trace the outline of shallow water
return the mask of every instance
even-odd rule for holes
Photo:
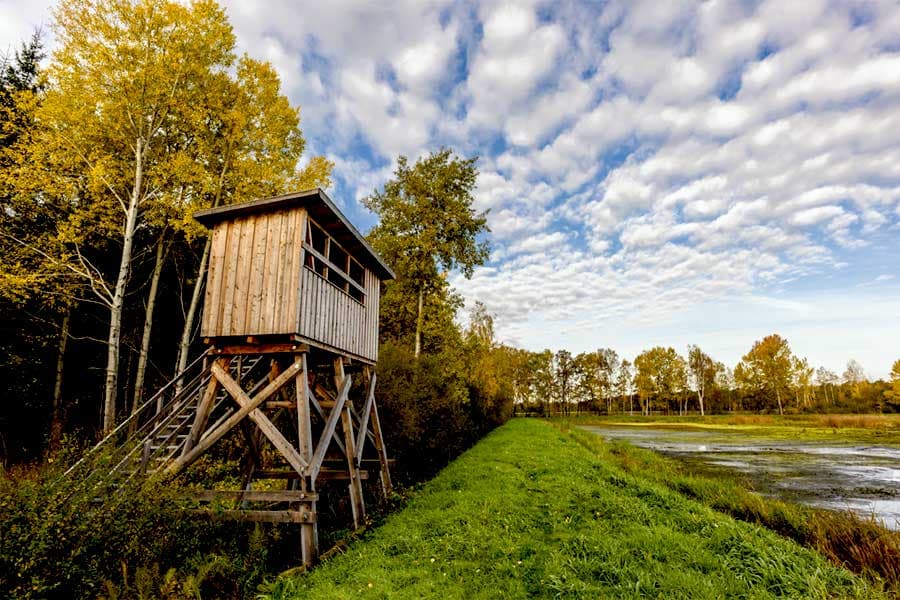
[[[745,433],[628,426],[585,426],[584,428],[605,438],[626,440],[633,444],[684,460],[707,471],[725,470],[740,473],[762,494],[830,509],[847,509],[865,516],[873,515],[891,529],[900,530],[900,448],[808,441],[796,442],[749,437]]]

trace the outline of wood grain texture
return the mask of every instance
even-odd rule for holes
[[[340,268],[314,249],[305,247],[306,231],[310,226],[308,213],[301,208],[262,213],[247,214],[215,224],[212,233],[212,243],[201,333],[204,338],[241,337],[272,335],[298,335],[329,350],[336,350],[373,362],[377,359],[378,316],[380,278],[365,267],[361,268],[361,284],[351,278],[333,283],[327,277],[328,269],[345,275],[353,255],[338,255],[344,265]],[[304,263],[306,255],[324,262],[326,277],[318,274]]]

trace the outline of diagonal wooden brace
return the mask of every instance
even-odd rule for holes
[[[226,390],[243,409],[251,407],[250,411],[247,416],[251,419],[271,442],[298,474],[304,474],[309,464],[299,453],[260,409],[254,406],[255,399],[251,400],[236,381],[223,369],[214,364],[212,372]]]
[[[323,460],[338,422],[340,420],[344,405],[348,397],[351,383],[351,376],[346,376],[344,380],[334,406],[322,432],[312,460],[309,469],[309,474],[314,484],[318,474]]]
[[[182,455],[186,455],[197,443],[202,432],[206,426],[209,414],[213,407],[214,401],[219,388],[219,381],[214,377],[211,376],[197,409],[193,423],[187,439],[186,439]],[[222,359],[218,359],[217,362]]]
[[[374,391],[376,380],[375,374],[373,372],[368,387],[366,401],[360,418],[359,427],[355,448],[356,454],[355,459],[358,468],[360,466],[363,454],[364,445],[368,429],[368,423],[374,401]]]
[[[196,445],[186,454],[169,465],[166,470],[166,474],[173,475],[178,473],[191,464],[209,448],[261,404],[289,382],[302,368],[302,362],[298,360],[265,387],[250,401],[213,430],[207,431]],[[224,373],[229,380],[233,381],[222,368],[215,364],[212,368],[213,375],[221,382],[216,373]]]
[[[327,420],[327,417],[321,405],[316,397],[311,390],[307,386],[307,396],[310,403],[324,423]],[[333,435],[333,439],[342,454],[346,456],[346,450],[344,444],[339,435],[335,432]],[[322,388],[317,385],[317,391]]]

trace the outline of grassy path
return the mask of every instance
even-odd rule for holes
[[[825,561],[821,556],[765,529],[734,520],[636,474],[623,471],[547,423],[523,418],[498,429],[444,470],[409,502],[408,506],[340,555],[307,574],[280,578],[270,589],[271,598],[509,598],[542,597],[597,598],[601,597],[664,598],[875,597],[863,581]]]

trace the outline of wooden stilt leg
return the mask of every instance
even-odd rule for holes
[[[371,404],[371,413],[370,417],[372,429],[374,436],[374,441],[380,464],[380,479],[383,492],[386,498],[392,493],[392,484],[389,467],[388,458],[376,402],[374,402],[374,396]],[[370,391],[374,395],[374,388]],[[374,379],[374,372],[372,376]]]
[[[301,456],[308,462],[312,462],[313,454],[313,446],[308,384],[308,376],[307,357],[305,353],[301,355],[302,368],[295,380],[295,390],[297,406],[298,432],[298,449]],[[311,567],[317,559],[318,551],[317,513],[316,501],[297,506],[298,510],[308,509],[312,514],[311,522],[305,521],[301,523],[301,551],[302,561],[305,566]],[[305,492],[315,492],[314,483],[308,474],[300,480],[301,490]]]
[[[375,437],[375,445],[379,456],[380,466],[380,476],[382,488],[386,498],[392,493],[392,483],[389,468],[389,464],[382,432],[380,421],[378,414],[377,403],[373,403],[372,410],[372,425]]]
[[[346,453],[347,466],[350,478],[349,491],[354,522],[354,526],[358,528],[363,525],[365,518],[365,508],[361,480],[356,463],[355,441],[353,433],[353,426],[349,399],[343,408],[341,415],[344,437],[344,442]],[[339,358],[334,361],[336,388],[341,389],[345,376],[343,365],[343,359]]]

